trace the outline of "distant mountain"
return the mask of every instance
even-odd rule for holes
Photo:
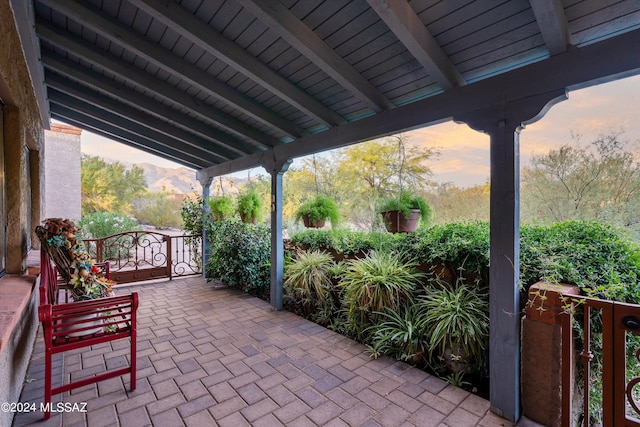
[[[187,194],[195,192],[202,193],[202,186],[196,179],[196,171],[184,167],[172,168],[166,168],[157,166],[147,163],[140,163],[135,166],[137,166],[143,169],[148,188],[152,191],[157,192],[161,191],[172,192],[179,194]],[[222,179],[225,193],[233,194],[237,192],[238,184],[246,181],[246,179],[233,177],[226,177]],[[219,180],[215,180],[211,187],[211,192],[213,195],[220,184]]]
[[[140,163],[135,166],[137,166],[143,169],[148,188],[152,191],[157,192],[161,191],[172,192],[179,194],[186,194],[196,192],[201,192],[201,186],[196,179],[196,171],[184,167],[174,168],[165,168],[146,163]]]

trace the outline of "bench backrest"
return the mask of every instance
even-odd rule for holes
[[[50,258],[48,252],[43,248],[41,248],[40,255],[41,274],[40,281],[40,304],[54,304],[57,300],[58,288],[57,269]]]

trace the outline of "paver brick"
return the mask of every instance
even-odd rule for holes
[[[199,278],[132,286],[140,295],[138,350],[138,384],[136,392],[128,392],[129,379],[127,375],[83,387],[54,398],[69,402],[88,399],[90,414],[55,414],[49,422],[42,423],[31,414],[17,414],[14,427],[33,425],[37,427],[101,425],[172,426],[329,426],[450,427],[454,425],[498,427],[513,425],[489,412],[489,403],[480,397],[450,386],[444,381],[404,364],[385,357],[373,361],[362,345],[290,313],[272,311],[268,303],[228,288],[214,287]],[[58,383],[64,375],[87,376],[106,367],[124,364],[128,355],[128,342],[95,346],[88,352],[74,351],[54,356],[54,373]],[[24,386],[22,399],[41,400],[44,365],[41,337],[35,347],[28,375],[33,382]]]

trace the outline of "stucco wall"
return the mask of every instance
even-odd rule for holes
[[[45,148],[46,154],[44,162],[44,166],[48,179],[45,185],[44,194],[44,218],[55,217],[67,218],[77,221],[81,216],[81,189],[80,185],[81,173],[81,151],[80,136],[81,130],[71,126],[53,123],[50,131],[45,131]]]
[[[1,142],[5,157],[6,210],[6,273],[20,275],[26,272],[26,257],[31,241],[34,223],[39,222],[41,205],[40,180],[42,173],[40,153],[44,132],[36,98],[24,56],[13,13],[8,0],[0,0],[0,95],[3,105],[4,117]],[[31,303],[19,311],[3,313],[7,316],[17,316],[11,335],[12,344],[0,348],[0,381],[2,392],[1,401],[10,402],[18,401],[32,349],[33,339],[37,326],[36,294],[32,294]],[[0,425],[11,425],[12,413],[0,412]],[[6,286],[9,278],[0,279],[0,287]]]

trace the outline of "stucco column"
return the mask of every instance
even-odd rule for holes
[[[43,163],[43,155],[42,150],[37,151],[31,150],[29,158],[30,165],[31,199],[31,215],[30,219],[32,232],[31,235],[31,244],[33,249],[40,249],[40,242],[35,233],[35,229],[40,223],[42,219],[43,205],[42,207],[43,199],[42,188],[44,188],[44,171],[42,167]]]
[[[284,249],[282,231],[283,176],[291,164],[291,160],[288,159],[284,160],[276,160],[267,167],[267,169],[271,175],[271,266],[270,293],[270,301],[275,310],[282,310],[283,306],[283,287],[284,265]]]
[[[4,106],[5,168],[6,190],[7,224],[6,239],[7,245],[6,264],[6,272],[10,274],[23,274],[26,270],[26,257],[28,249],[28,239],[30,216],[27,210],[27,200],[31,197],[29,183],[29,177],[27,173],[27,152],[21,114],[15,106]]]
[[[490,402],[492,412],[512,421],[518,421],[521,413],[520,380],[520,327],[521,309],[519,283],[520,269],[519,265],[520,251],[520,185],[519,136],[524,124],[536,121],[555,103],[566,98],[565,91],[557,91],[475,112],[454,119],[468,124],[471,128],[487,133],[490,137],[491,186],[490,201],[490,335],[489,340],[490,382]]]

